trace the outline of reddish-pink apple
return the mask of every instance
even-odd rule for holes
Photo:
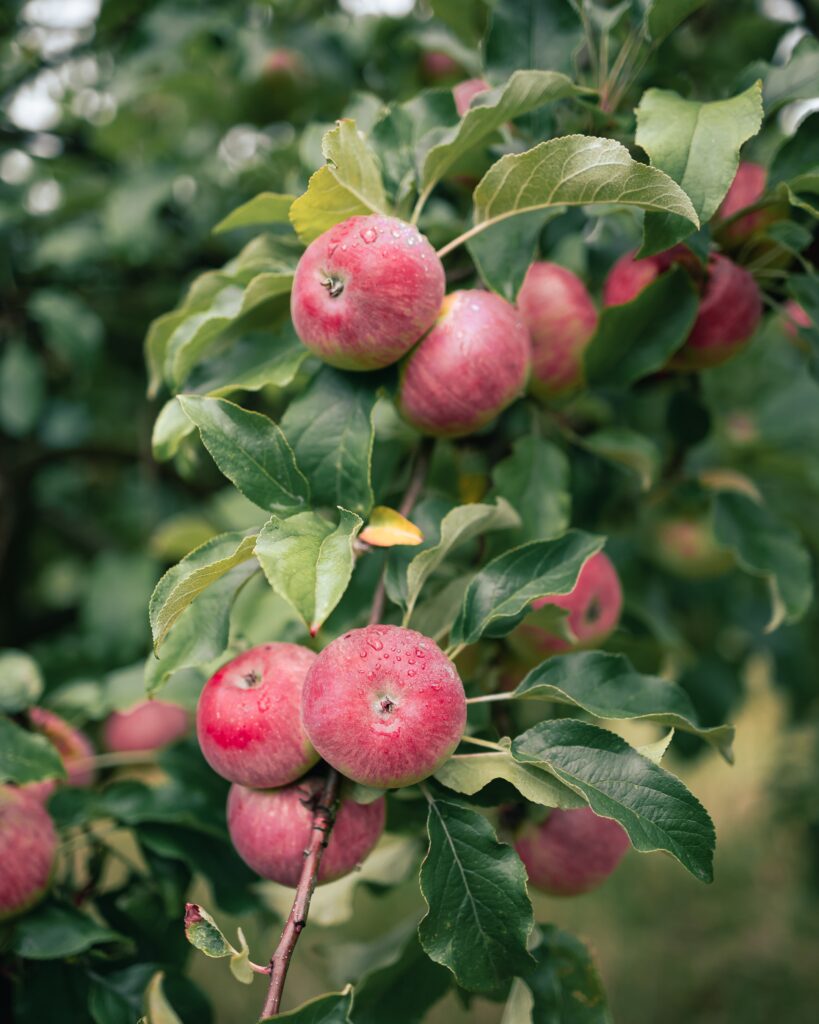
[[[599,886],[617,867],[629,846],[628,836],[620,824],[613,820],[597,816],[589,807],[569,810],[553,809],[542,823],[525,825],[516,837],[515,847],[527,871],[530,884],[536,888],[553,895],[570,896],[587,892]]]
[[[660,521],[655,528],[654,553],[656,560],[664,567],[679,576],[691,579],[707,579],[717,577],[730,570],[735,564],[731,552],[718,543],[711,525],[704,516],[679,515],[666,518]]]
[[[435,436],[461,436],[474,432],[493,419],[513,402],[525,389],[529,373],[531,345],[528,331],[519,313],[510,303],[490,291],[469,290],[452,292],[444,301],[435,325],[410,354],[402,366],[398,405],[405,418],[422,432]]]
[[[265,788],[285,785],[297,779],[316,763],[318,756],[306,734],[301,717],[302,690],[308,670],[316,660],[315,652],[291,643],[275,642],[255,647],[234,658],[213,675],[201,692],[197,709],[197,733],[200,747],[206,760],[217,773],[230,781],[246,786]]]
[[[795,341],[799,339],[799,332],[801,328],[810,328],[814,326],[811,318],[803,306],[794,300],[788,300],[784,305],[784,321],[783,325],[785,332],[789,338]]]
[[[347,370],[372,370],[395,363],[430,329],[441,307],[445,290],[445,277],[442,263],[428,240],[415,227],[396,218],[373,214],[352,217],[323,233],[308,246],[297,266],[291,297],[291,314],[296,331],[303,344],[329,364]]]
[[[0,922],[12,917],[28,909],[41,899],[49,885],[58,843],[57,837],[52,820],[40,800],[25,789],[3,784],[0,788]]]
[[[713,218],[715,230],[719,232],[721,241],[728,246],[736,246],[742,244],[755,233],[781,217],[781,212],[772,206],[766,207],[739,217],[723,227],[722,223],[758,202],[764,194],[767,182],[767,170],[760,164],[747,161],[741,161],[734,179]]]
[[[469,109],[474,97],[491,89],[490,84],[481,78],[472,78],[457,83],[452,89],[453,96],[458,114],[462,117]]]
[[[303,693],[303,720],[312,743],[321,756],[345,776],[371,787],[392,788],[409,785],[430,776],[453,752],[463,733],[466,717],[465,691],[454,665],[431,639],[413,630],[390,625],[375,625],[350,631],[326,646],[309,670]]]
[[[672,359],[669,366],[681,370],[699,370],[723,364],[745,346],[755,331],[762,314],[761,296],[753,276],[745,269],[721,254],[712,253],[695,323],[685,343]],[[609,306],[632,301],[641,291],[674,263],[691,266],[691,257],[683,247],[679,246],[671,250],[645,259],[634,259],[633,253],[624,254],[612,267],[604,286],[604,303]]]
[[[322,788],[321,779],[308,777],[281,789],[256,790],[233,784],[228,797],[227,818],[231,841],[242,859],[260,876],[290,887],[297,887],[311,835],[313,812]],[[354,871],[375,846],[383,831],[385,818],[385,799],[381,797],[366,805],[344,799],[337,811],[329,842],[322,855],[318,877],[319,883],[332,881]]]
[[[58,783],[76,787],[87,787],[93,785],[97,774],[90,760],[95,754],[94,747],[86,735],[54,712],[42,707],[32,707],[29,711],[29,720],[33,728],[44,735],[57,750],[61,757],[66,773],[66,778],[62,780],[51,779],[27,784],[23,787],[28,795],[34,796],[43,802],[47,800],[57,787]]]
[[[541,261],[531,264],[517,298],[517,306],[531,336],[532,352],[531,390],[544,399],[567,394],[583,383],[583,353],[597,326],[597,310],[583,282],[571,271],[555,263]]]
[[[105,723],[103,731],[104,746],[110,751],[121,752],[160,749],[185,735],[189,725],[189,715],[181,706],[165,701],[154,699],[142,701],[128,710],[113,712]]]
[[[448,82],[461,73],[461,66],[450,56],[441,50],[433,50],[422,53],[420,64],[421,74],[425,81],[435,84]]]
[[[567,625],[575,640],[572,645],[562,637],[543,628],[523,622],[516,632],[521,642],[522,653],[527,650],[539,655],[564,652],[574,648],[590,647],[600,643],[607,638],[619,623],[623,602],[622,587],[615,567],[605,553],[599,552],[586,561],[581,569],[573,590],[565,595],[541,597],[532,602],[532,609],[536,611],[547,606],[553,606],[568,611]]]

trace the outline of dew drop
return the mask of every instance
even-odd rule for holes
[[[407,245],[411,246],[415,245],[418,240],[418,237],[410,234],[407,238]]]
[[[361,649],[359,653],[359,654],[362,659],[366,659],[368,654],[367,650]]]
[[[379,651],[383,649],[383,642],[373,637],[373,639],[367,639],[367,643],[374,651]]]
[[[413,658],[408,658],[408,664],[410,665],[414,665],[415,663],[415,659]]]
[[[397,239],[401,237],[401,231],[397,229],[392,229],[391,232],[392,237]]]
[[[360,236],[365,243],[369,244],[375,241],[378,237],[377,232],[374,228],[368,227],[360,232]]]
[[[407,673],[407,676],[411,678],[415,677],[416,673],[414,669],[409,669]]]
[[[475,312],[480,312],[480,306],[476,303],[471,303],[470,305],[470,309]]]
[[[421,658],[425,657],[425,653],[426,653],[423,649],[419,648],[416,648],[414,653],[416,657]]]
[[[343,252],[344,251],[347,251],[348,246],[346,244],[342,244],[341,248]]]

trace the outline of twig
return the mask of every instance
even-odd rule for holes
[[[314,807],[310,842],[308,846],[293,905],[287,919],[278,945],[269,962],[270,980],[267,996],[260,1017],[260,1021],[276,1016],[279,1012],[285,980],[293,953],[300,934],[306,924],[311,900],[317,881],[322,854],[328,843],[334,822],[339,788],[339,775],[333,768],[329,768],[323,788]]]
[[[506,752],[504,747],[498,743],[467,735],[463,735],[460,742],[464,742],[487,748],[495,751]]]

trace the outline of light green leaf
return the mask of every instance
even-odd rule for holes
[[[518,624],[532,601],[540,597],[565,594],[571,591],[585,562],[603,547],[604,538],[572,529],[562,537],[554,540],[534,541],[508,551],[488,563],[474,578],[467,589],[461,611],[453,627],[451,638],[453,644],[472,644],[485,635],[496,637],[504,636]]]
[[[36,703],[43,692],[44,685],[42,674],[36,661],[23,651],[8,649],[0,651],[0,712],[14,714],[24,710]]]
[[[518,856],[509,846],[499,843],[490,824],[480,813],[456,803],[428,796],[430,805],[428,821],[429,850],[421,868],[420,886],[429,911],[419,925],[419,939],[428,956],[451,970],[458,984],[468,991],[492,993],[498,991],[511,976],[529,968],[533,962],[526,950],[526,942],[533,925],[533,915],[526,888],[525,872]]]
[[[256,544],[256,554],[269,583],[300,615],[314,635],[341,599],[350,580],[354,564],[353,542],[364,521],[353,512],[340,508],[340,519],[336,527],[315,512],[303,512],[282,520],[275,516],[263,527]]]
[[[700,881],[712,881],[712,864],[715,836],[713,825],[705,809],[677,778],[640,754],[619,736],[584,722],[564,719],[542,722],[515,739],[512,744],[512,754],[521,763],[532,764],[547,770],[586,799],[595,813],[618,821],[626,830],[635,848],[643,852],[661,850],[670,853]]]
[[[145,998],[148,1024],[182,1024],[181,1020],[165,997],[162,985],[165,973],[159,970],[152,978],[146,990]]]
[[[66,778],[62,759],[56,749],[44,736],[37,732],[28,731],[4,715],[0,715],[0,781],[9,781],[21,784],[38,781],[48,778]]]
[[[465,592],[475,573],[467,573],[453,579],[432,596],[417,604],[409,623],[410,627],[439,642],[449,633],[462,604]]]
[[[806,36],[797,46],[786,64],[772,66],[764,78],[763,95],[766,112],[769,117],[783,105],[797,99],[810,99],[816,97],[819,78],[819,46],[813,36]]]
[[[192,422],[185,413],[176,397],[165,402],[154,423],[151,441],[153,457],[158,461],[163,462],[168,461],[176,455],[182,442],[195,428]]]
[[[221,471],[247,498],[268,511],[287,511],[304,507],[309,499],[310,492],[308,483],[297,464],[292,450],[279,426],[262,414],[247,411],[223,399],[181,395],[178,399],[185,413],[198,428],[203,442]]]
[[[236,390],[257,391],[268,386],[283,388],[291,383],[310,354],[308,350],[299,340],[289,321],[277,329],[255,330],[244,333],[222,351],[200,362],[192,371],[186,386],[187,390],[216,397],[224,396]]]
[[[731,746],[735,730],[730,726],[703,727],[699,722],[697,714],[686,691],[673,682],[658,677],[638,673],[623,655],[592,651],[587,651],[550,658],[528,673],[513,693],[513,698],[547,700],[580,708],[598,718],[644,720],[675,728],[697,735],[718,750],[729,763],[733,760]]]
[[[260,225],[277,224],[281,223],[288,224],[290,207],[294,200],[295,196],[270,192],[262,192],[234,210],[213,228],[213,233],[218,234],[238,228]]]
[[[344,119],[337,122],[335,127],[326,133],[322,141],[322,152],[328,163],[310,177],[307,191],[293,202],[290,211],[290,219],[300,239],[307,244],[336,224],[355,215],[387,212],[387,202],[379,167],[372,151],[357,129],[354,120]]]
[[[240,950],[233,953],[230,958],[230,970],[234,977],[243,984],[248,985],[252,983],[254,976],[254,972],[251,966],[249,956],[249,948],[244,934],[240,926],[237,930],[240,944]]]
[[[457,792],[472,796],[497,778],[512,784],[528,801],[542,806],[572,809],[584,806],[584,800],[572,790],[548,773],[538,768],[517,762],[508,750],[503,751],[453,755],[435,772],[435,778],[443,785]]]

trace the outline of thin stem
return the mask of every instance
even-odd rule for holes
[[[417,226],[424,207],[435,186],[436,182],[433,181],[420,193],[417,200],[411,216],[410,223]]]
[[[143,750],[141,751],[124,751],[101,754],[77,759],[72,764],[78,768],[108,768],[142,764],[154,764],[156,761],[155,750]]]
[[[630,58],[635,46],[639,46],[639,37],[636,32],[632,30],[625,40],[612,66],[611,71],[603,85],[601,91],[600,107],[607,114],[613,113],[617,105],[611,101],[616,92],[617,79]]]
[[[463,650],[467,645],[465,644],[460,644],[449,647],[446,651],[446,656],[452,660],[456,659]]]
[[[467,704],[472,704],[489,702],[504,701],[514,699],[511,691],[508,692],[496,693],[469,698],[466,701]]]
[[[437,255],[442,259],[456,248],[485,229],[489,226],[489,222],[481,222],[468,230],[445,245],[437,251]],[[495,221],[505,218],[499,217]]]
[[[490,749],[496,751],[505,752],[505,748],[499,744],[494,742],[466,735],[462,735],[461,741]]]
[[[287,919],[278,945],[269,962],[270,982],[260,1021],[278,1015],[285,981],[293,953],[300,934],[306,924],[311,900],[317,881],[322,854],[328,843],[334,822],[340,779],[335,769],[329,768],[323,788],[314,808],[311,829],[311,836],[291,911]]]

